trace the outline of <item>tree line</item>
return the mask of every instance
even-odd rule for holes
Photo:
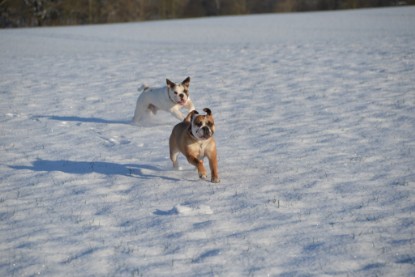
[[[252,14],[257,13],[293,12],[324,10],[351,9],[358,8],[391,6],[400,5],[415,5],[415,0],[402,1],[396,0],[0,0],[0,27],[16,27],[66,25],[91,24],[139,21],[165,19],[228,15]]]

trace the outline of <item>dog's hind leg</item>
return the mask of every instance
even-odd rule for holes
[[[177,145],[172,135],[169,140],[170,156],[170,158],[173,164],[173,166],[176,170],[180,170],[180,165],[179,167],[178,159],[177,159],[180,152],[179,151],[177,147]]]
[[[144,108],[138,98],[136,105],[136,106],[132,120],[135,123],[139,123],[141,120],[143,116]]]
[[[156,114],[158,110],[158,108],[152,104],[149,104],[148,106],[148,110],[155,115],[156,115]]]
[[[135,123],[139,123],[141,120],[142,116],[142,112],[140,110],[136,109],[133,117],[132,120]]]
[[[174,152],[170,154],[170,157],[173,163],[173,165],[174,169],[179,170],[182,168],[179,166],[178,159],[177,160],[179,153],[180,152]]]

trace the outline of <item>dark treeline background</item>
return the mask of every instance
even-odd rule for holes
[[[65,25],[88,24],[122,22],[194,17],[262,13],[287,12],[346,9],[402,5],[415,5],[415,0],[402,1],[394,0],[0,0],[0,27],[20,27],[50,25]]]

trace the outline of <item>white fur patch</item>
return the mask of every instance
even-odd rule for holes
[[[181,105],[185,105],[188,99],[188,95],[183,91],[185,91],[185,87],[181,84],[179,84],[175,86],[174,89],[168,88],[168,92],[169,96],[172,101],[173,102]]]

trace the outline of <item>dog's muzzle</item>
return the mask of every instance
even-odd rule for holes
[[[206,139],[210,138],[213,134],[212,130],[209,127],[205,126],[199,128],[195,126],[194,125],[191,129],[191,132],[193,136],[197,139]]]
[[[184,98],[180,99],[179,101],[176,102],[181,105],[185,105],[187,101],[187,99],[182,99]]]
[[[211,131],[207,126],[203,126],[205,127],[202,127],[202,131],[203,137],[207,138],[210,137],[212,132]]]
[[[201,139],[206,139],[210,138],[213,134],[213,133],[209,127],[205,126],[204,126],[200,128],[199,128],[196,133],[197,133],[198,137]]]

